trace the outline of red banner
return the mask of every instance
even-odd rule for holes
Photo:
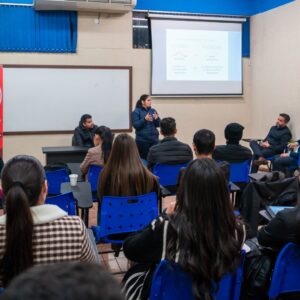
[[[3,157],[3,69],[1,65],[0,68],[0,156]]]

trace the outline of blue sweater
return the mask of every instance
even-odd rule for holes
[[[155,127],[159,127],[160,123],[160,118],[157,119],[152,121],[147,121],[145,118],[148,112],[152,117],[156,110],[152,108],[145,109],[144,107],[137,107],[132,113],[132,124],[136,131],[136,139],[137,141],[152,142],[158,142],[158,138],[159,134],[157,128]]]

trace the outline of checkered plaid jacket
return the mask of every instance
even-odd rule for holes
[[[95,255],[85,225],[79,217],[75,216],[69,216],[61,209],[54,205],[41,205],[30,208],[31,210],[34,222],[33,243],[33,253],[34,265],[70,261],[78,261],[95,262]],[[3,257],[5,246],[5,226],[6,218],[5,215],[0,217],[0,261]]]

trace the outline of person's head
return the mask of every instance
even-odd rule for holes
[[[286,127],[288,123],[290,120],[290,116],[288,114],[282,113],[281,113],[277,119],[276,126],[279,127]]]
[[[212,299],[207,297],[210,293],[212,289],[212,282],[218,282],[221,277],[228,272],[235,270],[239,262],[239,253],[242,241],[242,231],[237,224],[230,199],[228,187],[223,172],[212,159],[206,158],[193,160],[189,165],[182,179],[177,195],[177,201],[174,214],[171,217],[170,223],[177,234],[167,245],[167,257],[172,260],[176,254],[176,243],[179,242],[179,263],[185,271],[190,272],[193,278],[193,288],[196,299]]]
[[[6,289],[1,298],[7,300],[16,300],[20,299],[25,300],[63,300],[67,299],[78,300],[121,300],[125,299],[121,295],[121,291],[120,286],[110,274],[98,265],[81,262],[71,262],[67,263],[62,263],[47,265],[36,266],[23,273],[12,281],[9,287]]]
[[[94,144],[95,146],[99,146],[101,144],[102,153],[105,164],[106,163],[110,154],[111,149],[114,136],[112,132],[109,127],[103,126],[99,126],[95,131],[94,136],[94,140],[93,138]]]
[[[110,155],[99,177],[98,188],[98,192],[100,199],[104,195],[126,196],[141,195],[153,191],[154,185],[156,184],[156,180],[153,174],[143,165],[134,139],[127,134],[120,134],[115,138]]]
[[[2,171],[2,185],[4,196],[4,204],[6,215],[6,242],[4,255],[1,266],[4,276],[4,284],[6,284],[15,276],[32,265],[33,261],[32,252],[33,219],[31,214],[30,207],[44,203],[47,193],[47,183],[45,179],[45,175],[44,170],[40,162],[35,157],[22,155],[23,156],[17,156],[9,160],[5,165]]]
[[[92,116],[88,114],[85,114],[81,116],[80,123],[78,123],[87,129],[90,129],[94,127],[94,122],[93,124]]]
[[[136,108],[140,107],[149,108],[150,108],[152,104],[152,100],[150,96],[151,95],[146,94],[142,94],[144,95],[141,95],[139,99],[136,103]]]
[[[228,144],[239,144],[240,139],[241,140],[243,133],[244,127],[238,123],[229,123],[225,128],[224,132],[225,138]]]
[[[166,117],[168,118],[163,118],[160,123],[160,130],[162,135],[167,136],[174,136],[177,132],[176,123],[175,119],[171,117]]]
[[[197,157],[211,157],[212,154],[215,148],[215,134],[211,131],[207,129],[202,129],[197,131],[194,135],[193,140],[193,147]]]

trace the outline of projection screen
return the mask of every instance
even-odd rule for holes
[[[242,81],[242,24],[240,23],[185,20],[151,19],[152,57],[152,95],[239,95],[243,94]]]

